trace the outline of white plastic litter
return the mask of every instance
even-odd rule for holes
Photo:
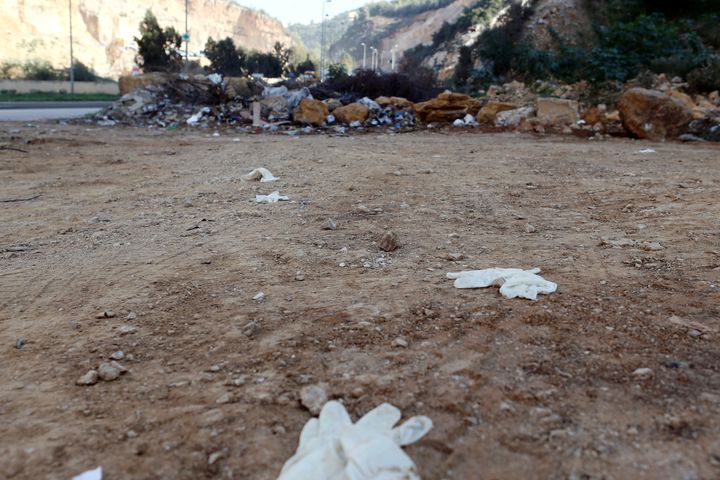
[[[221,75],[216,73],[211,74],[207,75],[207,79],[212,83],[215,85],[217,85],[221,84],[223,79]]]
[[[276,203],[280,201],[287,201],[290,199],[286,196],[281,196],[279,191],[275,191],[268,195],[256,195],[256,203]]]
[[[466,126],[473,126],[477,124],[476,120],[474,116],[470,114],[467,114],[464,118],[463,120]]]
[[[453,123],[453,126],[456,127],[461,127],[465,126],[465,124],[464,120],[460,119],[456,119]]]
[[[644,148],[646,149],[642,149],[637,153],[644,154],[649,154],[656,153],[656,150],[651,148]]]
[[[413,417],[398,427],[393,428],[402,416],[399,409],[386,403],[369,412],[354,424],[344,406],[335,400],[324,405],[318,418],[313,418],[308,421],[301,432],[297,451],[284,465],[278,480],[420,480],[414,462],[404,452],[401,447],[417,442],[432,428],[432,421],[425,416]]]
[[[77,476],[73,477],[73,480],[102,480],[102,467],[95,468],[97,469],[87,471]]]
[[[455,279],[454,286],[459,289],[482,288],[493,286],[500,286],[500,293],[507,298],[525,298],[531,300],[536,300],[538,294],[549,294],[557,291],[557,284],[546,280],[537,274],[542,270],[536,268],[531,270],[496,268],[482,270],[455,272],[451,272],[446,275],[450,279]]]
[[[278,180],[268,169],[261,167],[253,170],[247,174],[242,177],[242,180],[247,181],[259,181],[264,183],[267,182],[273,182]]]
[[[205,113],[209,113],[211,108],[205,107],[200,110],[200,111],[188,118],[187,123],[188,125],[192,126],[197,125],[200,120],[201,120]]]

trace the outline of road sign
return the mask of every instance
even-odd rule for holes
[[[188,32],[185,32],[182,36],[182,41],[187,43],[188,42],[190,41],[190,36]]]

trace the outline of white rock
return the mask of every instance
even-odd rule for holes
[[[94,369],[89,371],[84,375],[79,378],[76,382],[77,385],[86,386],[90,386],[96,384],[98,381],[98,372]]]
[[[302,405],[309,410],[311,414],[318,415],[325,404],[328,400],[327,391],[327,386],[321,383],[319,384],[304,386],[300,391],[300,400]]]
[[[654,371],[652,369],[648,368],[638,368],[633,372],[633,376],[635,376],[641,378],[649,378],[653,376],[654,375]]]

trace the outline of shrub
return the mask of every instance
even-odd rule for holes
[[[687,78],[691,89],[698,92],[711,92],[716,90],[720,90],[720,55],[715,55],[708,60],[706,64],[690,72]]]
[[[154,71],[177,71],[181,65],[181,56],[179,50],[182,43],[182,38],[173,27],[169,27],[163,30],[159,25],[157,19],[149,9],[140,25],[140,38],[135,37],[134,41],[138,44],[139,52],[137,59],[138,64],[147,72]]]
[[[344,64],[340,63],[334,63],[328,66],[328,81],[335,81],[348,76],[347,68]]]
[[[260,73],[267,77],[281,77],[283,68],[280,61],[274,54],[270,53],[251,52],[247,59],[246,65],[250,73]]]
[[[431,71],[421,69],[416,72],[412,78],[406,75],[397,73],[389,74],[379,74],[371,70],[359,70],[352,76],[348,76],[326,81],[323,86],[331,90],[354,97],[365,97],[376,98],[380,96],[394,96],[403,97],[414,102],[426,100],[435,96],[439,90],[435,85],[435,77]]]

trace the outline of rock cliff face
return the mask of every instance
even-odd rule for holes
[[[185,0],[72,0],[72,15],[75,58],[89,66],[103,76],[116,77],[131,70],[137,52],[133,37],[138,35],[138,26],[147,9],[152,10],[162,26],[174,26],[181,34],[185,29]],[[47,60],[57,67],[68,65],[69,60],[69,12],[67,0],[0,0],[0,61],[23,61],[31,59]],[[201,51],[208,37],[219,38],[232,37],[239,46],[268,52],[276,40],[290,45],[293,41],[280,22],[262,13],[225,0],[189,0],[189,29],[191,37],[189,47],[190,53]]]

